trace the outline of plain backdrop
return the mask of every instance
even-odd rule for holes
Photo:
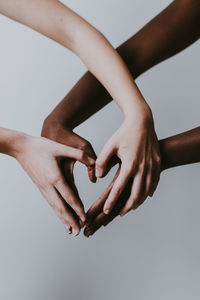
[[[68,236],[59,220],[19,164],[12,158],[0,155],[0,300],[97,300],[106,299],[163,300],[174,299],[178,300],[199,299],[200,262],[199,258],[200,248],[199,234],[200,222],[199,214],[200,172],[199,164],[176,168],[169,170],[162,174],[159,186],[153,198],[149,198],[142,207],[122,218],[118,218],[109,226],[100,230],[94,237],[86,239],[82,234],[76,238]],[[43,120],[85,72],[86,68],[74,54],[57,44],[20,24],[0,16],[0,99],[1,103],[0,114],[0,126],[16,129],[39,136]],[[140,77],[137,82],[153,111],[156,128],[159,138],[168,136],[199,126],[200,105],[199,98],[199,41],[180,54],[157,66]],[[146,0],[100,0],[62,1],[83,16],[104,33],[115,47],[132,35],[172,1]],[[124,118],[114,102],[105,108],[75,130],[92,143],[98,154],[105,142],[120,125]],[[85,168],[78,164],[75,171],[77,184],[86,209],[96,200],[113,176],[115,169],[104,179],[95,184],[89,182]]]

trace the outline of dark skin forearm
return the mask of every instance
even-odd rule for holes
[[[175,0],[164,10],[137,33],[132,37],[116,49],[126,63],[134,78],[136,78],[147,70],[164,60],[174,55],[193,43],[200,37],[200,0]],[[101,84],[95,78],[90,72],[87,72],[73,88],[67,96],[63,99],[46,120],[45,123],[59,123],[72,129],[80,124],[107,104],[112,100],[110,96]]]
[[[169,137],[159,141],[159,143],[162,161],[162,171],[170,168],[187,164],[195,163],[200,162],[200,127],[196,128],[188,131],[174,136]],[[99,200],[92,205],[87,214],[87,225],[84,232],[85,236],[89,236],[93,234],[103,225],[105,226],[118,216],[122,208],[126,202],[130,194],[131,184],[128,183],[126,187],[119,198],[117,203],[112,211],[109,215],[105,215],[102,210],[115,178],[114,178]],[[142,200],[137,207],[136,205],[135,209],[142,204]]]
[[[162,168],[163,170],[174,167],[182,165],[200,162],[200,127],[196,128],[188,131],[168,138],[159,141],[159,143],[162,159]]]

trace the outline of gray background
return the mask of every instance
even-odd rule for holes
[[[1,189],[0,214],[0,299],[9,300],[55,300],[146,299],[150,300],[181,299],[199,299],[200,293],[199,287],[200,271],[199,255],[200,251],[199,231],[200,225],[199,213],[200,209],[199,195],[200,191],[199,176],[200,172],[199,164],[172,169],[162,174],[160,184],[153,198],[149,200],[138,210],[114,221],[111,225],[97,233],[93,238],[87,239],[82,235],[76,238],[68,237],[59,221],[18,163],[11,158],[1,155],[0,166],[0,179]],[[64,96],[86,70],[80,60],[67,50],[27,28],[1,16],[0,21],[1,34],[0,39],[0,97],[1,101],[0,118],[0,126],[16,129],[35,135],[39,135],[43,119]],[[199,126],[199,42],[182,53],[154,68],[136,81],[153,110],[156,128],[159,138],[168,136],[194,127]],[[85,1],[79,0],[64,1],[102,31],[115,46],[126,40],[167,5],[172,1],[147,0],[122,1],[118,0]],[[121,122],[123,117],[113,102],[78,128],[77,132],[92,142],[98,154],[104,144]],[[88,181],[84,167],[76,166],[77,186],[87,209],[99,196],[110,180],[114,171],[105,179],[94,185]]]

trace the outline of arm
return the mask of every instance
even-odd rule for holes
[[[197,40],[200,34],[200,4],[199,0],[175,0],[164,10],[136,34],[120,46],[117,50],[128,66],[130,71],[135,78],[153,66],[167,58],[177,53]],[[59,142],[68,144],[68,139],[72,145],[86,150],[93,151],[91,145],[86,141],[74,134],[71,130],[111,101],[111,96],[91,73],[87,72],[47,118],[44,122],[42,135]],[[92,179],[95,178],[93,173]]]
[[[171,168],[187,164],[195,163],[200,162],[200,127],[188,131],[171,137],[169,137],[159,141],[160,148],[162,161],[162,171]],[[89,210],[87,214],[88,220],[87,226],[84,232],[87,237],[93,234],[103,225],[105,226],[112,221],[115,217],[119,215],[122,208],[124,204],[129,196],[131,187],[129,183],[124,190],[111,214],[107,216],[103,213],[103,206],[113,184],[112,181],[102,196],[93,205]],[[136,208],[143,203],[141,198],[141,202],[137,204]]]
[[[134,78],[136,78],[150,68],[155,65],[181,51],[196,41],[200,35],[200,0],[175,0],[164,10],[146,25],[137,33],[116,49],[126,63]],[[44,123],[47,128],[52,123],[73,129],[111,101],[112,99],[110,95],[93,75],[89,72],[87,72],[47,118]]]
[[[140,112],[140,108],[144,103],[144,108],[146,107],[145,102],[140,92],[134,82],[132,77],[125,64],[117,52],[113,48],[104,36],[97,30],[73,11],[57,0],[9,0],[11,1],[1,0],[0,5],[0,12],[5,15],[32,28],[69,49],[79,56],[84,63],[97,79],[101,82],[118,104],[126,116],[129,115],[130,111],[138,109],[138,113]]]
[[[145,190],[147,195],[152,194],[159,180],[160,166],[160,157],[157,137],[154,128],[153,118],[150,109],[136,85],[128,69],[118,53],[112,47],[102,34],[89,24],[83,19],[60,2],[56,0],[13,0],[9,1],[3,0],[0,3],[0,11],[7,16],[20,22],[30,27],[47,36],[68,48],[78,55],[93,74],[104,86],[119,106],[125,115],[125,119],[122,125],[109,140],[104,147],[96,161],[96,177],[103,177],[112,156],[115,155],[120,159],[121,163],[120,173],[115,183],[108,199],[105,204],[105,212],[109,213],[117,199],[117,195],[119,195],[125,186],[130,176],[134,173],[137,178],[133,187],[130,201],[133,202],[140,192],[142,183],[145,182]],[[134,133],[129,129],[134,128]]]

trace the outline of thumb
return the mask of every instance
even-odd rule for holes
[[[109,161],[114,154],[115,152],[115,148],[111,145],[108,143],[107,143],[102,150],[96,161],[95,168],[95,173],[96,177],[103,177],[103,176],[106,171],[108,167]]]
[[[97,157],[95,152],[91,144],[90,143],[86,143],[88,144],[84,147],[84,150],[88,156],[94,159],[95,161]],[[88,172],[88,176],[90,181],[94,183],[95,183],[97,179],[95,175],[95,164],[91,166],[87,166]]]

